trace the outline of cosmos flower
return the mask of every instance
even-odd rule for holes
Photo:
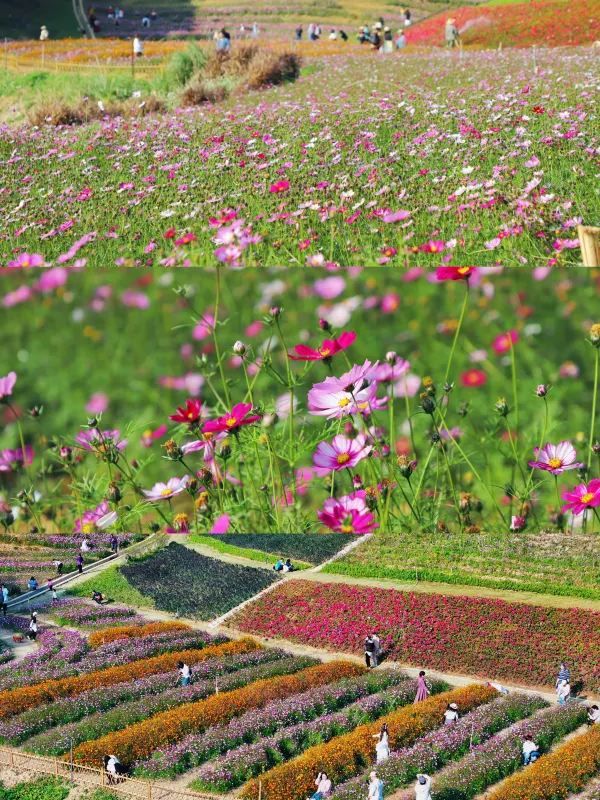
[[[25,445],[25,452],[21,448],[0,450],[0,472],[8,472],[15,471],[20,465],[28,466],[32,463],[34,454],[33,449],[30,445]]]
[[[374,516],[366,506],[366,494],[362,489],[349,495],[338,498],[330,498],[325,501],[321,510],[317,512],[318,519],[333,532],[352,534],[365,534],[370,533],[378,527]]]
[[[313,385],[308,394],[308,409],[310,413],[319,416],[324,416],[330,419],[350,415],[359,411],[359,405],[369,408],[374,404],[377,386],[376,382],[367,377],[373,365],[368,359],[362,366],[356,365],[348,372],[343,374],[340,378],[330,377],[324,381]]]
[[[478,271],[473,267],[438,267],[436,270],[436,277],[438,281],[445,281],[450,280],[452,281],[467,280]]]
[[[487,381],[487,374],[482,370],[473,368],[468,370],[467,370],[461,374],[460,379],[461,385],[465,387],[477,387],[485,385]]]
[[[96,508],[85,511],[80,518],[76,519],[74,525],[74,532],[79,533],[90,534],[109,527],[117,521],[117,512],[111,511],[107,501],[102,501]]]
[[[252,408],[252,403],[240,403],[233,406],[231,412],[215,420],[211,420],[205,423],[203,427],[203,433],[233,432],[246,425],[252,424],[260,419],[260,415],[254,415],[248,416]]]
[[[510,330],[505,333],[498,335],[494,340],[492,344],[492,348],[498,355],[502,355],[510,351],[512,347],[519,339],[519,333],[515,330]]]
[[[6,376],[0,377],[0,401],[7,397],[11,396],[17,379],[17,375],[15,371],[10,371]]]
[[[333,438],[331,442],[320,442],[313,455],[313,461],[315,472],[318,476],[324,476],[333,471],[337,471],[347,468],[353,468],[371,452],[372,446],[366,444],[366,438],[364,434],[359,434],[356,438],[352,439],[340,434]]]
[[[227,533],[230,527],[230,517],[226,514],[222,514],[215,520],[210,532],[212,534],[222,534]]]
[[[8,263],[8,268],[17,268],[40,267],[45,265],[45,261],[42,255],[35,253],[30,254],[26,253],[21,253],[16,259]]]
[[[176,413],[169,416],[170,420],[181,423],[193,424],[199,421],[202,415],[202,405],[200,401],[194,398],[188,398],[184,407],[177,407]]]
[[[149,490],[142,490],[145,496],[150,500],[154,501],[167,500],[185,491],[189,482],[189,476],[186,475],[181,478],[177,477],[170,478],[166,483],[158,482]]]
[[[75,440],[82,448],[91,452],[103,452],[110,443],[120,452],[127,446],[128,440],[126,439],[120,440],[120,430],[109,430],[101,431],[98,429],[95,428],[82,431],[75,436]]]
[[[535,448],[534,452],[537,460],[528,462],[530,467],[550,472],[554,475],[558,475],[565,471],[579,468],[584,464],[576,461],[576,451],[572,444],[568,441],[563,441],[556,445],[549,443],[542,448]]]
[[[356,332],[343,332],[337,339],[324,340],[318,349],[314,349],[306,345],[300,344],[295,345],[294,350],[295,354],[289,353],[288,357],[293,360],[311,361],[331,359],[336,354],[346,349],[352,345],[356,339]]]
[[[593,479],[587,485],[582,483],[570,490],[564,492],[562,495],[567,504],[562,508],[563,513],[570,511],[576,516],[582,514],[586,509],[595,508],[600,506],[600,479]]]

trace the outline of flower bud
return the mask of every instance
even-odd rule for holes
[[[200,469],[197,474],[200,484],[204,486],[208,486],[212,485],[213,479],[212,473],[209,468],[203,467],[205,468]]]
[[[545,384],[539,384],[536,389],[536,395],[541,398],[543,398],[547,396],[549,390],[549,386]]]
[[[67,462],[71,461],[72,455],[72,450],[69,446],[64,446],[59,449],[60,458]]]
[[[281,315],[283,309],[279,306],[272,306],[269,311],[269,315],[274,319],[278,319]]]
[[[499,398],[495,404],[495,408],[499,415],[503,417],[508,416],[509,411],[509,407],[507,402],[505,398]]]
[[[239,356],[244,356],[247,351],[247,346],[241,341],[239,340],[234,343],[233,348],[233,353]]]
[[[426,414],[433,415],[436,408],[436,403],[434,398],[427,392],[423,392],[420,396],[421,406],[423,410]]]
[[[331,331],[331,324],[324,319],[322,318],[320,319],[319,320],[319,326],[322,330],[327,332]]]
[[[222,459],[225,460],[229,459],[231,455],[231,447],[228,445],[224,445],[221,449],[219,454]]]
[[[407,455],[400,455],[397,460],[397,464],[401,475],[407,479],[411,476],[415,469],[417,464],[416,460],[411,460]]]
[[[592,445],[591,450],[592,448],[592,452],[596,455],[600,455],[600,441],[595,441]]]
[[[510,531],[518,532],[524,530],[526,526],[527,522],[526,518],[524,516],[516,515],[511,516]]]
[[[600,348],[600,323],[596,323],[591,326],[589,333],[590,341],[594,347]]]
[[[166,453],[167,458],[174,460],[181,460],[183,453],[181,449],[177,443],[172,439],[168,439],[162,446]]]
[[[96,428],[98,425],[99,420],[95,417],[88,418],[87,425],[90,428]]]
[[[30,410],[29,408],[28,414],[33,418],[37,418],[41,416],[43,412],[43,406],[33,406]]]
[[[117,484],[113,482],[111,482],[108,487],[105,498],[108,501],[114,503],[119,503],[122,498],[122,494]]]
[[[356,490],[359,490],[363,488],[363,481],[360,475],[356,474],[352,477],[353,488]]]
[[[397,353],[393,351],[388,351],[386,354],[385,359],[388,364],[393,365],[397,363],[398,357]]]

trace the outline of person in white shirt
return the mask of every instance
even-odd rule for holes
[[[387,723],[384,723],[379,733],[373,735],[373,738],[377,739],[376,750],[376,763],[379,764],[384,763],[388,759],[390,754],[389,741],[389,733]]]
[[[316,791],[311,797],[310,800],[324,800],[330,795],[332,788],[332,783],[325,772],[319,772],[315,781]]]
[[[447,709],[444,713],[444,724],[449,725],[453,724],[457,722],[459,718],[458,708],[455,703],[452,703],[447,706]]]
[[[570,684],[567,680],[559,680],[556,687],[557,701],[559,705],[565,705],[570,696],[571,689]]]
[[[600,708],[595,704],[588,709],[587,716],[587,724],[590,726],[596,724],[600,724]]]
[[[523,763],[525,767],[538,759],[540,754],[538,746],[528,734],[524,739],[522,748],[523,756]]]
[[[384,786],[383,781],[379,779],[375,771],[372,771],[369,776],[370,778],[368,786],[368,796],[367,800],[383,800],[383,790]]]
[[[81,543],[80,549],[82,553],[85,552],[89,552],[91,548],[86,538],[84,538]],[[135,39],[134,41],[134,52],[135,50]]]
[[[135,35],[133,42],[133,50],[135,57],[139,57],[143,56],[143,44],[139,37]],[[83,544],[82,547],[83,550]]]
[[[191,681],[191,670],[189,666],[182,661],[178,661],[177,666],[180,673],[180,685],[184,687],[190,685]]]
[[[415,787],[415,800],[432,800],[431,789],[432,782],[430,777],[420,773],[417,777],[417,781]]]

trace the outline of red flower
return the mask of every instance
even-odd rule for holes
[[[519,336],[517,330],[511,330],[500,335],[495,338],[492,344],[493,349],[498,355],[502,355],[510,351],[514,343],[518,342]]]
[[[175,238],[176,234],[176,230],[174,228],[170,228],[165,231],[164,236],[165,239],[171,239]]]
[[[487,381],[487,376],[485,372],[478,369],[472,368],[462,373],[460,380],[463,387],[478,387],[484,385]]]
[[[476,272],[476,267],[438,267],[436,271],[436,276],[439,281],[452,280],[452,281],[467,280]]]
[[[247,416],[252,408],[252,404],[248,403],[240,403],[233,406],[231,412],[215,420],[210,420],[204,424],[203,431],[205,433],[230,432],[235,431],[242,426],[251,424],[260,419],[260,415]]]
[[[330,359],[334,355],[348,348],[354,343],[356,336],[356,332],[344,332],[336,339],[323,341],[320,347],[316,350],[303,344],[299,344],[294,347],[295,354],[288,354],[289,358],[293,360],[314,361]]]
[[[276,182],[271,185],[269,189],[269,193],[280,193],[288,191],[290,187],[290,182],[284,179]]]
[[[193,424],[199,421],[201,417],[201,401],[191,398],[186,400],[186,404],[185,407],[178,407],[177,412],[169,417],[172,421],[184,423]]]
[[[192,232],[186,232],[183,236],[176,240],[175,244],[179,246],[188,244],[197,240],[196,235]]]

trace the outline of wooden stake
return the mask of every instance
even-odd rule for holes
[[[588,267],[600,267],[600,228],[581,225],[578,228],[578,236],[580,244],[583,266]]]

